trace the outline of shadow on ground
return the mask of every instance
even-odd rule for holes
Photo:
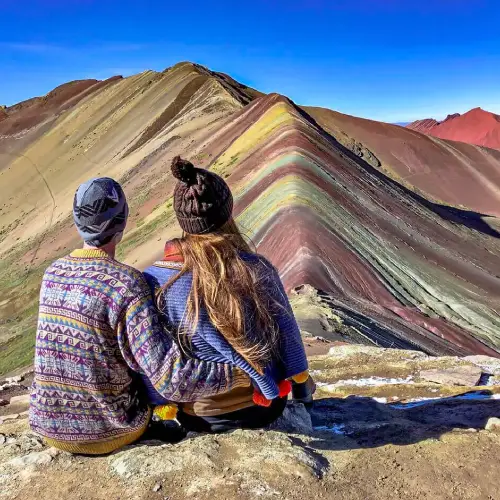
[[[387,404],[379,403],[372,398],[352,396],[344,399],[329,398],[316,401],[309,412],[314,430],[314,439],[308,445],[319,450],[333,450],[380,447],[388,444],[405,445],[431,439],[437,439],[444,434],[459,429],[479,430],[484,429],[490,417],[500,417],[500,400],[493,399],[491,391],[473,391],[454,397],[426,400],[404,404],[403,403]]]

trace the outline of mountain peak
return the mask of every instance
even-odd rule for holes
[[[442,123],[447,122],[445,121],[451,120],[455,118],[457,118],[461,116],[460,113],[455,113],[453,114],[449,114],[445,119]]]
[[[439,122],[432,119],[420,120],[410,123],[407,128],[443,139],[447,139],[457,141],[493,148],[500,149],[500,116],[485,110],[480,107],[476,107],[468,111],[462,115],[458,113],[448,115],[445,120]]]

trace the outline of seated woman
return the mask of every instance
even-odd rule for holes
[[[249,376],[248,386],[234,389],[227,393],[181,405],[177,418],[187,430],[217,432],[239,427],[248,428],[264,427],[278,418],[285,408],[287,396],[295,383],[305,402],[311,401],[314,384],[307,373],[308,366],[301,335],[277,271],[265,258],[252,252],[232,220],[233,199],[229,188],[222,178],[177,157],[172,163],[172,172],[179,181],[174,191],[174,209],[185,237],[166,243],[164,259],[156,263],[145,271],[146,279],[155,292],[159,308],[171,330],[177,334],[185,352],[191,357],[209,361],[228,362],[236,366]],[[169,403],[158,395],[147,381],[151,404],[163,405]]]

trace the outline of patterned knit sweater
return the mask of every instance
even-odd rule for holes
[[[46,270],[41,287],[35,358],[35,376],[31,398],[30,421],[32,429],[44,436],[51,445],[76,453],[106,453],[137,440],[147,427],[150,411],[141,392],[137,374],[147,375],[160,395],[171,401],[192,401],[219,393],[249,382],[245,377],[235,375],[228,365],[185,358],[161,324],[148,286],[140,272],[111,258],[101,250],[75,250],[68,256],[57,261]]]
[[[255,385],[266,398],[273,399],[279,396],[278,382],[303,373],[309,368],[302,339],[288,299],[277,271],[265,258],[257,254],[243,253],[241,258],[255,269],[264,293],[268,299],[279,333],[279,355],[264,369],[264,374],[260,374],[240,355],[234,350],[221,334],[211,323],[205,308],[201,306],[197,329],[191,340],[192,354],[198,358],[209,361],[228,362],[238,367],[250,377]],[[168,288],[165,295],[165,306],[164,313],[171,331],[177,331],[182,323],[192,283],[192,273],[185,273]],[[154,292],[179,272],[183,265],[172,252],[171,244],[167,243],[165,260],[157,262],[143,273]],[[251,340],[254,327],[252,320],[252,311],[248,309],[246,317],[246,332]]]

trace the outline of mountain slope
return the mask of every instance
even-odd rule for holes
[[[461,355],[475,353],[497,356],[500,349],[499,233],[477,214],[428,200],[396,181],[398,171],[427,168],[432,181],[425,185],[434,200],[448,196],[475,209],[498,207],[500,152],[464,145],[460,155],[452,144],[395,126],[362,120],[317,108],[302,109],[278,94],[263,96],[226,76],[192,64],[182,63],[160,73],[150,71],[112,82],[76,102],[32,138],[17,157],[1,155],[17,141],[13,135],[0,138],[1,173],[0,240],[0,373],[27,362],[32,344],[39,279],[47,263],[80,243],[70,217],[73,192],[81,181],[96,175],[112,175],[124,185],[131,207],[128,229],[117,256],[140,268],[162,254],[162,241],[179,233],[172,209],[173,180],[168,165],[174,155],[181,154],[225,177],[235,194],[235,214],[242,229],[277,266],[288,290],[307,284],[319,289],[325,303],[356,337],[377,345],[420,349],[428,353]],[[490,188],[479,197],[470,194],[472,182],[481,185],[478,179]],[[456,180],[435,189],[436,180],[447,176],[455,168]],[[400,147],[411,149],[411,155],[402,158]]]
[[[13,338],[7,346],[0,347],[1,357],[19,363],[28,361],[32,343],[26,335],[32,335],[39,281],[44,268],[50,261],[79,244],[78,236],[72,224],[71,209],[74,190],[85,179],[101,175],[112,176],[123,183],[130,202],[131,214],[128,226],[128,241],[122,245],[122,253],[151,236],[160,226],[156,216],[163,214],[172,190],[171,181],[165,182],[165,177],[171,175],[165,165],[174,154],[201,155],[205,138],[222,121],[252,99],[255,91],[239,85],[233,90],[228,81],[205,69],[188,63],[181,63],[160,73],[149,71],[105,85],[75,102],[61,113],[58,107],[37,126],[23,131],[21,140],[18,134],[6,134],[0,137],[0,275],[0,343]],[[209,161],[208,156],[200,157],[197,162]]]
[[[238,222],[278,267],[288,289],[305,282],[334,296],[337,306],[380,322],[381,342],[398,342],[407,346],[413,343],[430,352],[460,352],[482,350],[493,353],[483,342],[494,348],[498,343],[498,283],[490,274],[499,266],[489,253],[499,251],[496,240],[447,221],[453,216],[444,208],[436,207],[393,182],[353,155],[315,124],[313,120],[284,97],[272,95],[256,101],[241,112],[232,121],[234,143],[212,164],[215,171],[227,175],[235,191]],[[469,249],[464,240],[471,240]]]
[[[462,115],[458,114],[449,115],[444,121],[440,122],[433,119],[419,120],[406,126],[410,129],[429,134],[436,137],[444,139],[463,142],[493,148],[500,149],[500,116],[490,112],[485,111],[480,108],[475,108]]]
[[[348,140],[356,142],[376,157],[383,171],[404,185],[412,187],[437,202],[467,209],[483,214],[500,216],[500,151],[458,142],[442,140],[405,128],[389,124],[358,118],[321,108],[309,107],[305,109],[330,133],[349,148]]]
[[[425,119],[419,120],[409,123],[405,125],[406,127],[416,131],[424,133],[429,132],[440,123],[436,120],[431,118],[429,119]]]

